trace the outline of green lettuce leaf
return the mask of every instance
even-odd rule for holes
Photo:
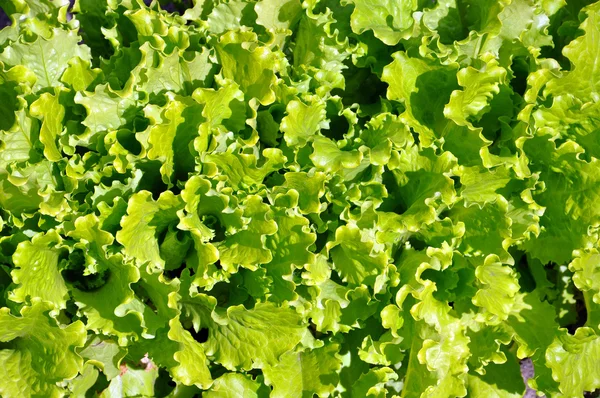
[[[68,290],[60,272],[61,243],[62,239],[54,230],[45,234],[41,233],[33,237],[31,241],[21,241],[12,257],[16,268],[12,272],[13,282],[20,286],[9,295],[10,300],[21,303],[25,303],[37,298],[51,303],[58,308],[65,308],[68,295]]]
[[[336,355],[339,347],[332,344],[323,347],[298,353],[291,351],[283,355],[276,366],[264,368],[265,382],[273,386],[272,397],[301,397],[307,395],[327,396],[333,392],[339,377],[337,373],[341,367],[341,361]]]
[[[65,327],[58,325],[55,319],[49,317],[48,313],[54,306],[33,299],[32,306],[23,307],[18,317],[13,316],[7,308],[0,309],[0,341],[2,345],[0,352],[3,364],[0,373],[3,377],[0,382],[0,393],[6,397],[23,395],[32,396],[60,396],[64,394],[64,390],[59,384],[68,379],[74,378],[83,366],[83,359],[76,353],[75,348],[84,346],[86,337],[85,326],[80,320]]]

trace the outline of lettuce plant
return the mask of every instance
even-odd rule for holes
[[[203,0],[174,2],[127,0],[0,0],[0,5],[10,21],[0,34],[0,397],[60,397],[519,397],[532,390],[549,397],[582,397],[600,386],[600,2],[581,0]],[[524,381],[518,364],[526,359],[529,377]]]

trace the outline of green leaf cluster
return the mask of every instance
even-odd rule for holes
[[[83,0],[0,0],[12,23],[0,31],[0,396],[7,398],[42,397],[392,397],[521,397],[528,387],[548,397],[582,397],[600,386],[600,2],[552,0],[203,0],[192,1]],[[530,358],[535,374],[524,382],[518,361]]]

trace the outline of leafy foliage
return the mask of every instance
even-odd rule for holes
[[[600,71],[600,2],[548,0],[183,0],[75,0],[0,0],[0,6],[11,21],[0,32],[0,391],[2,398],[43,397],[403,397],[519,397],[529,388],[549,397],[578,397],[600,388]],[[525,383],[519,371],[520,359],[534,367]]]

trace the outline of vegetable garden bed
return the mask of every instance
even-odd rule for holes
[[[0,219],[0,396],[6,398],[39,397],[523,397],[593,397],[600,384],[600,2],[551,0],[209,0],[167,2],[131,0],[0,0]]]

